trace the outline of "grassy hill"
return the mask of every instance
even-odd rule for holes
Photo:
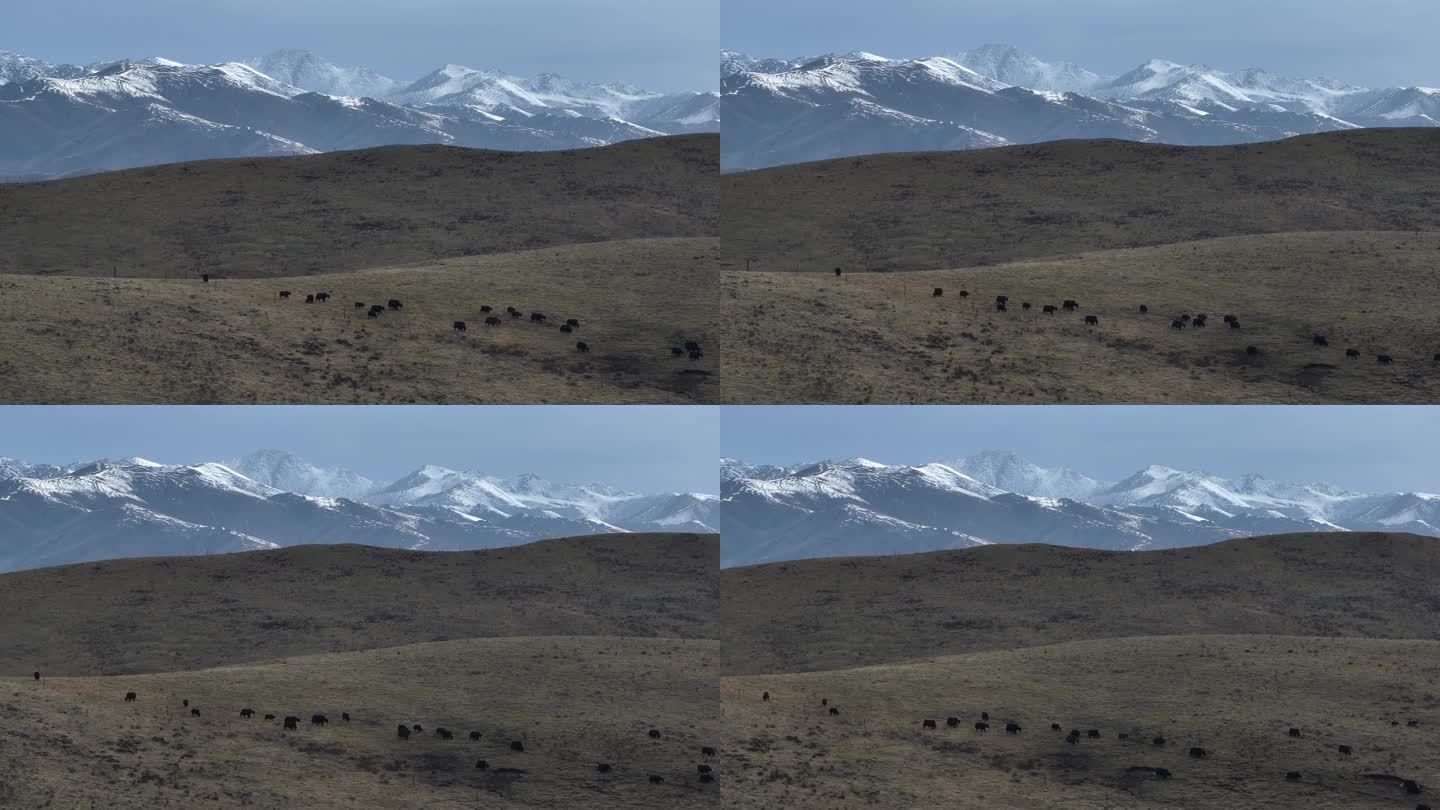
[[[247,665],[160,674],[31,679],[0,676],[0,805],[8,807],[123,808],[262,807],[266,808],[557,807],[708,807],[718,803],[718,783],[700,784],[696,765],[717,760],[701,754],[701,746],[718,745],[717,642],[691,639],[555,636],[439,641],[365,651],[292,657]],[[266,713],[303,718],[299,730],[286,731]],[[169,640],[184,647],[195,624],[181,624]],[[400,722],[424,727],[407,741],[396,736]],[[315,728],[308,721],[315,712],[327,714],[329,725]],[[454,731],[453,741],[434,736],[437,726]],[[173,626],[183,615],[150,617]],[[525,752],[510,751],[510,740],[522,740]],[[595,771],[600,761],[613,764],[607,775]],[[239,718],[241,708],[254,708],[254,719]],[[663,732],[659,740],[646,736],[651,727]],[[488,760],[489,770],[476,770],[477,759]],[[664,777],[662,785],[648,782],[651,773]],[[135,703],[122,700],[129,690],[138,694]],[[202,715],[190,717],[184,699]]]
[[[513,252],[567,244],[656,237],[714,237],[718,235],[718,135],[692,135],[633,141],[592,149],[546,152],[505,152],[438,146],[396,146],[309,156],[179,163],[41,183],[0,185],[0,273],[195,279],[202,272],[225,278],[282,277],[408,265],[463,256]]]
[[[1410,535],[1358,533],[1279,535],[1228,541],[1208,546],[1159,551],[1111,552],[1042,545],[1003,545],[902,556],[817,559],[725,569],[721,572],[723,665],[728,674],[785,673],[843,668],[985,651],[998,651],[1074,641],[1142,636],[1241,634],[1440,640],[1440,627],[1433,619],[1440,607],[1440,540]]]
[[[714,401],[718,365],[716,312],[718,238],[616,240],[313,277],[214,281],[0,275],[0,401],[15,403],[388,403],[681,402]],[[371,320],[352,303],[384,304],[395,297],[405,308]],[[695,339],[707,352],[700,361],[672,357],[670,348]],[[546,326],[505,317],[506,306],[549,314]],[[500,328],[485,327],[481,305],[491,305],[504,322]],[[334,294],[327,304],[305,305],[305,294],[324,291]],[[559,324],[572,317],[582,324],[574,334],[559,333]],[[591,352],[577,353],[576,339],[588,342]],[[464,334],[451,329],[457,319],[468,324]],[[288,302],[278,299],[280,289],[296,293]]]
[[[1440,232],[1326,232],[1311,231],[1220,238],[937,271],[831,274],[765,272],[723,273],[721,338],[726,354],[722,393],[725,402],[1198,403],[1426,403],[1440,401],[1440,313],[1419,303],[1440,283]],[[1174,318],[1202,313],[1211,316],[1206,329],[1171,329]],[[1042,315],[1041,306],[1077,299],[1079,312]],[[1242,329],[1230,330],[1220,320],[1224,314],[1236,314]],[[996,295],[1009,296],[1008,313],[994,311]],[[995,233],[1012,236],[1028,230],[1006,224]],[[1311,344],[1315,333],[1328,337],[1328,349]],[[1376,362],[1381,353],[1395,358],[1389,366]],[[937,239],[951,230],[933,222]],[[1086,315],[1098,316],[1099,325],[1086,326]],[[1301,212],[1332,208],[1299,206]],[[1409,198],[1422,206],[1425,193]]]
[[[1306,231],[1440,230],[1440,129],[1377,129],[1304,136],[1278,142],[1218,147],[1185,147],[1117,141],[1067,141],[975,151],[871,155],[725,175],[721,180],[725,269],[828,271],[838,264],[852,270],[907,270],[964,267],[1090,251],[1158,245],[1226,236]]]
[[[0,574],[0,615],[5,616],[6,633],[0,635],[0,672],[19,677],[36,670],[55,676],[88,676],[181,671],[261,661],[281,656],[316,655],[445,640],[505,636],[621,636],[651,638],[714,639],[718,633],[718,540],[715,536],[626,534],[555,539],[502,549],[466,552],[417,552],[352,545],[317,545],[226,555],[125,559]]]
[[[722,680],[727,805],[746,808],[954,807],[959,808],[1297,808],[1409,810],[1440,791],[1440,698],[1433,685],[1440,668],[1440,642],[1260,635],[1194,636],[1094,640],[935,658],[919,662],[810,673],[727,677]],[[1409,797],[1398,781],[1367,779],[1368,772],[1418,780],[1425,793]],[[993,729],[981,734],[972,727],[988,711]],[[1063,742],[1072,727],[1082,730],[1077,744]],[[1203,760],[1187,755],[1192,745],[1207,749]],[[1022,725],[1020,734],[1005,734],[1007,721]],[[1169,779],[1156,778],[1156,766],[1172,771]],[[937,730],[922,729],[923,719],[937,720]],[[946,728],[951,715],[961,720],[959,728]],[[1168,741],[1159,748],[1150,742],[1158,734]],[[1352,755],[1339,754],[1338,745],[1351,745]]]

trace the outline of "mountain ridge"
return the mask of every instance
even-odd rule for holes
[[[1440,126],[1440,91],[1420,86],[1369,89],[1325,78],[1294,79],[1255,68],[1232,72],[1153,59],[1117,77],[1107,77],[1071,63],[1049,63],[1009,45],[987,45],[949,57],[892,59],[863,53],[796,59],[757,58],[732,51],[721,51],[722,100],[727,122],[721,168],[738,171],[866,154],[982,148],[1070,139],[1108,138],[1179,145],[1225,145],[1279,140],[1298,135],[1368,127]]]
[[[165,465],[142,459],[103,461],[64,467],[24,464],[10,460],[0,466],[0,525],[8,542],[0,552],[0,571],[122,557],[250,551],[309,544],[354,542],[414,550],[461,550],[511,546],[548,537],[654,531],[712,533],[718,531],[718,498],[704,493],[629,493],[613,489],[598,492],[581,486],[554,484],[532,475],[509,479],[527,488],[519,493],[506,492],[504,480],[467,473],[453,473],[441,488],[371,499],[378,487],[355,493],[366,479],[336,468],[320,468],[284,453],[261,450],[240,466],[257,467],[264,482],[250,478],[223,464]],[[303,494],[270,485],[272,481],[309,490]],[[475,488],[485,491],[485,497],[459,497]]]
[[[1099,481],[1066,468],[1046,469],[1006,451],[987,451],[948,464],[888,465],[866,460],[761,468],[731,459],[722,463],[721,512],[727,525],[721,562],[731,566],[816,557],[910,553],[987,545],[1035,542],[1094,549],[1133,550],[1200,546],[1238,537],[1293,532],[1390,531],[1440,537],[1440,496],[1423,492],[1355,493],[1326,483],[1294,484],[1249,474],[1234,479],[1152,465],[1117,482]]]

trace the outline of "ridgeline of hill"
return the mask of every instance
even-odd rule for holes
[[[993,546],[901,556],[815,559],[725,569],[721,572],[723,667],[727,674],[788,673],[845,668],[992,650],[1007,650],[1065,642],[1126,637],[1237,634],[1440,640],[1440,540],[1412,535],[1373,533],[1318,533],[1243,538],[1205,546],[1156,551],[1112,552],[1033,544]]]
[[[1408,128],[1334,132],[1265,143],[1211,147],[1188,147],[1106,140],[1074,140],[970,151],[868,155],[730,174],[721,177],[725,270],[793,271],[942,269],[1057,256],[1077,252],[1150,246],[1228,236],[1300,231],[1440,230],[1440,128]]]
[[[352,545],[316,545],[223,555],[124,559],[0,574],[0,616],[5,616],[5,632],[0,635],[0,672],[79,676],[169,672],[254,662],[284,656],[325,654],[445,640],[505,636],[614,636],[713,640],[718,634],[718,538],[710,535],[627,534],[561,538],[501,549],[463,552],[421,552]]]

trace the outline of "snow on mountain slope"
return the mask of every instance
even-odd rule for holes
[[[302,49],[282,49],[264,56],[243,61],[260,72],[277,80],[305,90],[337,96],[384,98],[403,88],[404,83],[380,75],[366,67],[347,67],[336,65]]]
[[[718,131],[719,96],[711,92],[659,93],[617,83],[584,83],[546,74],[530,80],[450,65],[404,87],[363,68],[340,68],[303,51],[284,51],[246,63],[188,65],[161,58],[125,60],[74,70],[53,68],[13,55],[0,54],[0,69],[18,80],[0,84],[0,178],[46,178],[197,159],[305,154],[397,144],[439,144],[507,150],[573,149],[670,134]]]
[[[975,49],[960,53],[954,58],[957,62],[985,76],[1007,84],[1039,90],[1066,92],[1087,92],[1107,81],[1105,77],[1068,62],[1048,63],[1009,45],[999,44],[987,44]]]
[[[339,467],[322,467],[311,464],[287,452],[275,450],[261,450],[228,462],[228,466],[247,478],[273,488],[304,495],[361,499],[376,487],[376,483],[347,469]]]
[[[722,461],[723,565],[736,565],[812,556],[895,553],[956,547],[955,543],[1037,542],[1120,550],[1198,545],[1235,537],[1277,533],[1358,530],[1407,531],[1440,537],[1440,497],[1416,492],[1364,496],[1327,484],[1291,484],[1250,474],[1234,480],[1154,464],[1112,485],[1065,468],[1047,470],[1007,451],[986,451],[950,465],[888,465],[864,459],[821,462],[793,467],[751,465],[730,458]]]
[[[98,461],[64,468],[0,459],[0,570],[136,555],[209,553],[309,543],[351,542],[404,548],[438,550],[507,546],[549,537],[634,531],[718,532],[718,499],[712,495],[682,493],[628,494],[603,484],[557,485],[533,475],[502,480],[428,466],[377,490],[368,479],[343,469],[316,466],[283,451],[259,451],[233,463],[266,480],[256,480],[225,464],[168,465],[138,458]],[[379,492],[373,503],[335,494],[335,492]],[[283,488],[291,485],[324,494],[302,494]]]
[[[732,171],[867,153],[976,148],[1070,138],[1108,138],[1193,145],[1248,143],[1358,127],[1440,125],[1440,92],[1417,87],[1371,91],[1326,78],[1292,79],[1254,68],[1233,72],[1154,59],[1112,79],[1069,63],[1048,63],[1007,45],[986,45],[951,58],[895,59],[860,53],[801,59],[761,59],[727,50],[721,53],[721,105],[727,120],[722,148],[722,169]],[[983,136],[967,140],[952,136],[957,125]]]
[[[56,65],[6,50],[0,50],[0,84],[14,82],[29,81],[40,78],[73,78],[83,75],[87,69],[73,65]]]
[[[951,466],[973,478],[1000,489],[1024,495],[1083,500],[1112,485],[1080,474],[1068,468],[1048,469],[1040,467],[1009,451],[987,450],[955,462]]]

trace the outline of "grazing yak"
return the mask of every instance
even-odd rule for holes
[[[842,270],[839,266],[834,269],[834,275],[839,278],[842,274]]]
[[[650,774],[647,780],[652,784],[659,784],[664,782],[663,776],[655,774]]]
[[[1185,329],[1186,325],[1184,321],[1179,319],[1173,319],[1171,325],[1171,329],[1181,330]]]
[[[348,712],[342,712],[342,720],[345,722],[351,722],[351,717]]]
[[[284,717],[283,726],[285,730],[298,730],[299,717],[291,716]]]
[[[968,290],[961,289],[958,294],[962,299],[968,298],[969,294]]]
[[[447,729],[439,726],[434,732],[434,736],[447,740],[453,739],[453,733]]]
[[[570,318],[565,321],[565,325],[571,327],[572,329],[580,327],[580,322],[574,318]]]
[[[702,755],[712,757],[717,756],[717,751],[714,747],[708,746],[702,746],[701,751]]]
[[[947,727],[954,728],[958,727],[960,724],[959,718],[955,717],[947,717],[946,721]]]
[[[1088,729],[1087,732],[1087,737],[1093,739],[1097,739],[1101,737],[1101,732],[1096,729]]]
[[[938,287],[934,288],[931,297],[939,297],[943,296],[943,288]]]
[[[1252,345],[1248,345],[1245,350],[1246,354],[1249,356],[1257,356],[1260,352],[1257,346]]]
[[[482,313],[488,313],[492,312],[493,308],[489,305],[483,305],[479,308]]]
[[[272,721],[276,719],[276,715],[272,714],[268,714],[264,715],[264,720]]]
[[[922,721],[922,727],[929,729],[936,729],[937,727],[936,721],[932,719],[926,719]]]
[[[707,784],[713,783],[715,778],[713,774],[706,773],[699,776],[698,781],[702,783]]]
[[[1022,310],[1028,311],[1028,310],[1032,309],[1032,304],[1028,302],[1022,302]]]
[[[542,313],[536,312],[531,312],[529,318],[530,322],[541,323],[547,320],[547,316]]]
[[[518,752],[524,752],[525,748],[523,742],[519,740],[513,740],[510,744],[510,750]]]
[[[1074,311],[1079,308],[1078,302],[1072,299],[1068,299],[1062,302],[1062,307],[1067,311]]]
[[[1377,363],[1384,364],[1388,365],[1393,363],[1393,356],[1382,354],[1377,356]]]
[[[1045,305],[1041,308],[1043,313],[1052,315],[1056,313],[1059,309],[1054,305]]]
[[[479,770],[486,770],[489,768],[489,764],[487,760],[482,759],[478,759],[475,764],[475,768]]]
[[[988,731],[989,725],[987,722],[979,721],[974,724],[974,729],[977,731],[984,732]]]
[[[658,739],[662,737],[661,732],[657,729],[652,728],[648,732],[648,736],[653,739]]]
[[[1302,736],[1301,731],[1297,728],[1291,727],[1288,731],[1288,736],[1294,738],[1298,738]]]
[[[1017,734],[1021,733],[1022,729],[1021,725],[1013,722],[1006,723],[1006,732],[1010,734]]]
[[[1008,303],[1008,295],[997,295],[995,299],[995,303],[1003,305]]]
[[[829,707],[829,714],[832,716],[837,716],[841,713],[837,707]]]
[[[1237,320],[1231,320],[1228,322],[1229,328],[1233,330],[1237,330],[1241,328],[1241,323]]]
[[[320,292],[315,295],[316,302],[327,302],[331,296],[328,292]]]
[[[315,301],[315,296],[312,294],[307,294],[305,301],[305,303],[309,304],[313,304]]]
[[[597,772],[602,773],[609,773],[613,770],[611,764],[607,763],[597,763],[596,768]]]
[[[1288,771],[1285,776],[1287,781],[1299,781],[1301,778],[1301,773],[1297,771]]]
[[[1329,346],[1327,336],[1316,334],[1312,336],[1312,344],[1316,346],[1327,347]]]
[[[1147,314],[1149,310],[1147,305],[1141,304],[1139,307],[1139,312],[1142,314]]]
[[[469,739],[473,741],[477,741],[481,739],[481,732],[477,731],[471,731],[469,734]]]
[[[253,709],[246,708],[241,710],[239,714],[243,718],[249,719],[253,717],[255,713]]]
[[[681,357],[686,354],[686,350],[680,347],[671,347],[671,353],[673,357]]]
[[[1189,750],[1188,755],[1193,758],[1204,758],[1209,754],[1203,747],[1191,747]]]
[[[490,316],[486,318],[484,322],[486,326],[496,327],[500,326],[502,322],[498,317],[494,316]]]
[[[410,728],[403,724],[397,725],[397,735],[399,738],[409,740],[411,733]]]
[[[574,328],[567,324],[559,327],[559,331],[563,333],[572,333],[574,330]]]
[[[767,691],[765,691],[762,696],[762,701],[770,701],[770,693]]]
[[[1098,325],[1098,316],[1094,315],[1088,315],[1083,319],[1086,325],[1094,326]]]
[[[132,691],[126,693],[124,700],[127,702],[133,702],[137,700],[137,693]]]
[[[353,305],[355,309],[363,309],[366,305],[362,302],[356,301]]]
[[[192,717],[201,717],[201,711],[197,708],[191,708],[190,713]]]
[[[387,303],[387,307],[391,310],[399,310],[403,308],[402,302],[396,299],[389,299]]]
[[[462,321],[454,321],[452,327],[456,331],[465,332],[467,329],[466,322]]]
[[[1338,752],[1343,755],[1349,755],[1353,753],[1353,748],[1349,745],[1342,744],[1338,746]]]
[[[1080,737],[1073,733],[1066,736],[1065,741],[1068,744],[1074,745],[1078,744]]]
[[[367,313],[367,317],[371,319],[377,319],[382,311],[373,309]]]
[[[1051,723],[1051,730],[1056,731],[1060,731],[1062,728],[1060,724],[1056,723]]]
[[[1358,349],[1352,348],[1346,349],[1346,357],[1351,359],[1360,358],[1361,353]]]
[[[312,725],[323,726],[328,723],[328,718],[323,714],[313,714],[311,720]]]
[[[994,305],[997,312],[1007,312],[1007,304],[1003,302],[998,302]]]
[[[584,341],[576,341],[576,350],[581,353],[587,353],[591,351],[589,344]]]
[[[1160,767],[1156,767],[1153,772],[1158,778],[1167,779],[1172,776],[1172,772],[1166,768]]]
[[[1157,736],[1152,739],[1153,745],[1158,746],[1164,746],[1166,743],[1166,738],[1162,736]]]

